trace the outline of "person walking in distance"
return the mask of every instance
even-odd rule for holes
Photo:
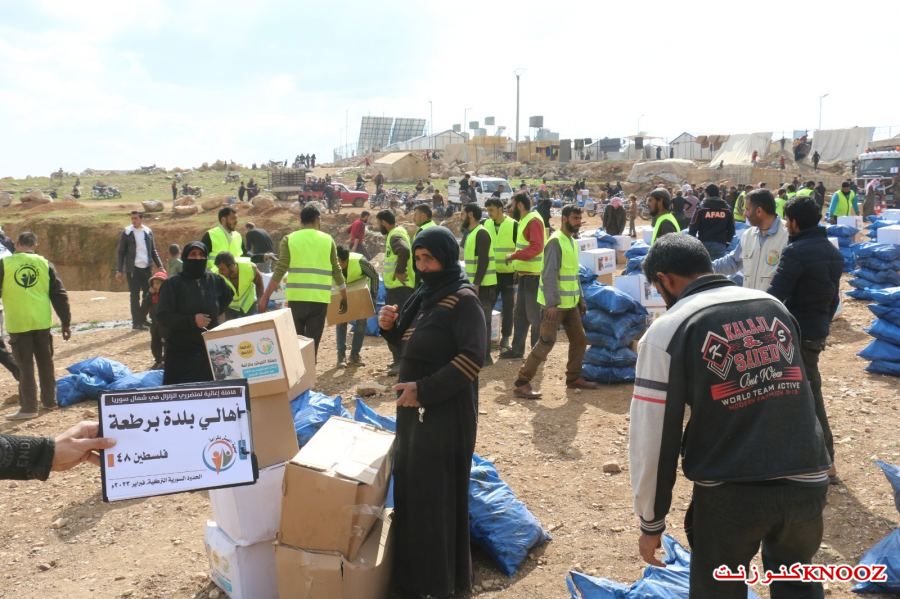
[[[541,322],[541,312],[537,300],[540,277],[543,265],[543,253],[547,234],[542,217],[535,211],[530,210],[531,204],[527,194],[519,193],[513,197],[513,218],[518,221],[516,237],[516,252],[506,255],[506,263],[514,266],[518,279],[513,340],[510,349],[501,353],[499,358],[508,359],[518,359],[524,357],[526,336],[530,333],[530,348],[537,344]]]
[[[540,399],[541,393],[532,389],[531,382],[540,364],[544,362],[555,344],[560,324],[565,328],[569,346],[568,361],[566,367],[566,386],[571,389],[596,389],[598,384],[583,380],[581,375],[582,363],[586,348],[586,338],[582,322],[586,309],[578,277],[579,266],[578,251],[575,241],[581,225],[582,211],[580,207],[568,204],[562,209],[561,226],[548,240],[544,249],[542,271],[537,299],[542,309],[539,340],[532,348],[517,376],[514,386],[514,397],[526,399]]]
[[[615,196],[610,199],[610,203],[605,207],[602,219],[604,230],[610,235],[621,235],[624,231],[626,220],[626,212],[620,197]]]
[[[249,258],[244,258],[247,254],[243,239],[239,231],[237,231],[238,219],[236,210],[230,206],[225,206],[218,211],[218,225],[206,231],[201,240],[206,246],[209,260],[208,269],[213,271],[215,267],[214,260],[217,255],[222,252],[229,252],[239,261],[249,261]]]
[[[515,241],[517,229],[517,222],[505,214],[503,202],[497,198],[490,198],[484,203],[490,219],[484,223],[484,227],[492,237],[494,252],[494,263],[497,274],[497,294],[501,302],[501,331],[500,348],[501,352],[509,349],[509,342],[512,334],[515,300],[515,269],[512,263],[507,261],[506,257],[515,252]]]
[[[809,564],[820,546],[830,463],[799,348],[800,336],[793,318],[783,304],[765,292],[737,286],[726,278],[713,273],[708,254],[698,239],[685,235],[667,235],[651,247],[643,264],[644,274],[666,301],[667,313],[654,321],[639,342],[635,382],[630,409],[629,458],[633,503],[640,529],[638,552],[647,564],[664,567],[656,556],[671,505],[679,460],[686,478],[694,483],[691,500],[684,517],[684,531],[691,547],[690,598],[746,599],[748,591],[743,575],[761,546],[764,570],[778,572],[796,563]],[[770,584],[772,598],[820,598],[825,595],[819,583],[779,579]],[[741,572],[739,579],[722,580],[715,572]],[[690,407],[688,423],[684,424],[686,407]]]
[[[24,232],[19,235],[15,254],[4,257],[0,262],[0,297],[4,302],[4,322],[6,330],[9,334],[12,353],[19,370],[18,388],[20,410],[5,417],[9,420],[28,420],[38,416],[37,389],[34,371],[36,361],[40,383],[40,397],[42,410],[56,409],[56,383],[53,360],[52,311],[60,318],[63,341],[68,341],[71,336],[71,313],[67,293],[52,264],[35,252],[38,244],[37,236],[31,232]]]
[[[349,251],[357,253],[368,259],[369,257],[365,247],[365,239],[370,213],[364,210],[356,220],[349,226],[347,231],[350,237],[350,244]]]
[[[265,312],[271,296],[278,287],[283,277],[287,274],[286,296],[293,318],[297,334],[314,339],[316,355],[317,354],[325,324],[327,309],[331,299],[332,282],[340,291],[340,314],[347,311],[347,295],[345,281],[338,259],[335,242],[331,236],[321,231],[321,217],[319,209],[313,205],[308,205],[300,211],[300,229],[282,238],[278,254],[279,259],[273,274],[258,304],[259,313]]]
[[[483,366],[492,365],[493,361],[490,354],[491,319],[493,308],[497,298],[497,275],[495,265],[493,238],[481,223],[482,211],[481,207],[474,203],[469,203],[464,206],[465,225],[468,233],[465,238],[464,249],[465,271],[469,282],[474,286],[483,310],[486,324],[485,333],[485,353]]]
[[[379,278],[376,270],[362,254],[348,251],[344,246],[337,246],[338,260],[346,281],[347,286],[364,278],[368,278],[368,285],[374,307],[379,287]],[[364,366],[360,355],[367,327],[367,319],[363,318],[354,321],[349,364],[356,367]],[[346,351],[347,323],[336,324],[337,358],[337,368],[347,368]]]
[[[130,306],[133,330],[145,330],[148,326],[147,317],[149,306],[147,300],[150,277],[152,273],[151,265],[155,264],[157,268],[162,268],[162,261],[156,248],[152,231],[143,224],[143,213],[134,210],[131,214],[131,225],[125,228],[120,235],[117,250],[117,281],[121,281],[126,275],[130,296]]]
[[[659,188],[651,192],[648,197],[648,203],[650,214],[653,219],[653,232],[651,240],[651,245],[664,235],[680,232],[680,227],[675,217],[671,212],[671,196],[667,190]]]
[[[176,180],[173,180],[171,184],[171,189],[173,203],[177,198],[178,196],[178,189]]]
[[[839,304],[840,281],[844,263],[842,255],[828,240],[826,230],[818,225],[822,215],[812,196],[794,198],[785,205],[785,220],[789,238],[767,292],[782,301],[798,323],[800,335],[800,350],[815,403],[816,413],[822,429],[826,447],[832,463],[829,475],[836,482],[835,451],[822,392],[822,383],[818,365],[821,352],[825,350],[831,322]]]
[[[390,210],[382,210],[376,214],[376,221],[380,231],[385,237],[385,257],[383,265],[383,279],[386,291],[385,305],[395,305],[401,308],[413,293],[415,279],[408,232],[401,226],[397,226],[395,216]],[[388,341],[388,346],[392,354],[393,360],[387,373],[393,376],[397,374],[399,368],[400,350],[399,345]]]
[[[628,213],[629,233],[629,237],[636,238],[636,228],[635,224],[637,216],[638,200],[637,195],[631,194],[628,199],[629,201]]]
[[[244,181],[241,181],[238,190],[238,198],[239,202],[244,202],[244,198],[246,193],[246,187]]]

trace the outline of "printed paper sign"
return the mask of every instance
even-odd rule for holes
[[[243,379],[256,383],[282,379],[286,376],[274,330],[264,330],[207,340],[206,344],[215,381]]]
[[[210,383],[170,386],[145,390],[102,394],[100,400],[101,435],[115,439],[116,446],[101,453],[104,501],[114,501],[204,489],[253,484],[258,476],[252,445],[248,389],[246,381],[225,383]]]

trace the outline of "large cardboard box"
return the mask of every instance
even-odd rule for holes
[[[597,249],[597,241],[596,237],[592,236],[583,236],[576,239],[577,246],[580,252],[582,252],[593,249]]]
[[[314,387],[317,379],[316,368],[316,360],[314,340],[303,336],[298,336],[298,346],[302,361],[303,361],[305,370],[303,375],[295,388],[297,395]]]
[[[616,250],[624,252],[631,248],[633,241],[630,235],[617,235],[613,237],[615,237],[617,245]]]
[[[372,426],[333,416],[286,466],[282,491],[282,506],[278,541],[283,544],[319,552],[339,552],[351,561],[355,558],[368,533],[380,516],[385,500],[392,464],[390,455],[394,440],[394,434]]]
[[[289,391],[270,395],[256,395],[251,392],[250,404],[251,410],[251,426],[255,453],[260,468],[284,463],[291,459],[300,450],[289,402],[305,390],[298,384]]]
[[[218,526],[236,545],[249,546],[266,541],[274,541],[278,530],[280,511],[275,507],[280,506],[284,467],[284,463],[260,469],[258,481],[252,485],[209,490],[209,496],[213,517]]]
[[[882,227],[877,230],[877,239],[878,243],[896,244],[900,246],[900,225],[890,225],[892,226]]]
[[[900,221],[900,209],[886,209],[881,212],[880,218],[886,220],[893,220]]]
[[[278,286],[270,298],[270,302],[274,302],[276,309],[286,307],[286,277],[283,277]],[[273,275],[272,273],[261,273],[264,289],[267,288]]]
[[[339,314],[340,302],[340,295],[339,290],[333,289],[332,298],[327,310],[326,321],[329,326],[345,323],[361,319],[366,319],[375,314],[374,306],[368,286],[369,280],[366,278],[347,285],[347,300],[348,310],[343,314]]]
[[[389,510],[384,510],[382,517],[373,528],[355,559],[351,561],[336,553],[318,553],[279,544],[275,548],[278,587],[281,599],[384,599],[388,596],[393,557],[393,537]]]
[[[636,230],[637,236],[643,240],[647,245],[651,245],[653,231],[653,227],[648,225],[639,226]]]
[[[612,273],[615,271],[616,263],[616,253],[615,249],[600,248],[579,252],[579,263],[590,269],[597,275]]]
[[[279,599],[276,569],[274,544],[269,540],[249,546],[238,545],[231,539],[213,521],[208,521],[205,536],[205,543],[212,581],[227,593],[231,599]]]
[[[290,310],[282,309],[228,321],[203,334],[213,374],[215,380],[248,379],[251,395],[268,395],[287,391],[299,382],[305,371],[304,365],[297,342],[297,336]]]
[[[864,225],[863,217],[859,216],[837,216],[837,225],[853,227],[860,231],[864,229],[865,223]]]
[[[615,277],[614,286],[629,295],[638,301],[645,307],[665,307],[665,302],[661,295],[657,292],[655,287],[649,283],[642,273],[635,275],[631,275]]]

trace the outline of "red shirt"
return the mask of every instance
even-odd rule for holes
[[[363,242],[365,237],[366,225],[361,219],[358,219],[352,223],[349,229],[350,237],[351,241],[356,240]]]

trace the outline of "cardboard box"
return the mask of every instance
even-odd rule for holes
[[[283,277],[278,286],[270,298],[270,302],[274,302],[277,309],[286,307],[286,277]],[[267,288],[273,275],[272,273],[260,273],[262,277],[264,289]]]
[[[601,249],[595,249],[584,251],[579,253],[579,263],[590,269],[597,275],[611,273],[615,272],[616,262],[616,250],[603,248]]]
[[[228,321],[203,334],[215,381],[247,378],[251,395],[268,395],[288,391],[300,381],[305,371],[304,364],[296,340],[297,336],[290,309],[282,309]]]
[[[269,540],[249,546],[238,545],[231,539],[213,521],[208,521],[205,536],[205,545],[210,567],[210,574],[213,581],[228,594],[231,599],[279,599],[274,544]]]
[[[590,236],[586,237],[582,235],[582,236],[575,240],[580,253],[589,250],[597,248],[597,241],[596,237]]]
[[[644,225],[636,227],[636,232],[637,236],[643,240],[647,245],[650,245],[652,240],[653,228],[652,226]]]
[[[614,277],[615,277],[614,273],[608,273],[600,275],[596,276],[596,281],[604,285],[613,286],[614,282]]]
[[[879,219],[888,220],[900,221],[900,209],[886,209],[881,212]]]
[[[384,599],[388,596],[393,558],[393,539],[390,510],[385,510],[362,546],[356,559],[351,561],[338,554],[318,553],[279,544],[275,548],[278,587],[281,599]]]
[[[375,314],[374,306],[368,284],[368,277],[347,285],[347,311],[343,314],[339,314],[340,302],[340,295],[339,290],[333,288],[332,299],[328,307],[326,318],[326,323],[330,326],[362,319],[366,319]]]
[[[300,355],[304,365],[304,373],[295,388],[297,395],[314,387],[317,379],[316,368],[316,360],[314,340],[303,336],[297,336]]]
[[[835,248],[840,249],[839,242],[839,238],[837,237],[828,237],[829,242],[830,242]]]
[[[613,237],[615,237],[617,245],[616,250],[624,252],[631,248],[633,240],[630,236],[626,235],[617,235]]]
[[[496,310],[492,310],[491,323],[491,334],[490,338],[492,342],[499,342],[501,337],[502,313]]]
[[[258,481],[252,485],[210,490],[209,496],[213,517],[218,526],[236,545],[249,546],[265,541],[274,541],[278,530],[280,512],[275,507],[280,505],[284,463],[260,469]]]
[[[665,302],[661,295],[657,292],[655,287],[649,283],[642,273],[635,275],[619,276],[615,277],[615,287],[619,289],[640,302],[645,307],[665,307]]]
[[[278,541],[283,544],[318,552],[339,552],[349,560],[354,560],[368,533],[380,516],[384,505],[392,464],[390,455],[394,440],[394,434],[372,426],[333,416],[286,466],[282,491],[282,505]]]
[[[251,410],[251,426],[255,454],[260,468],[288,462],[298,452],[299,446],[289,402],[304,391],[299,384],[288,391],[270,395],[255,395],[251,392],[250,404]]]
[[[616,262],[617,266],[627,265],[628,258],[625,256],[625,252],[620,250],[616,250]]]
[[[862,216],[837,216],[837,225],[853,227],[860,231],[863,230],[865,225]]]
[[[882,227],[877,230],[877,239],[878,243],[884,243],[900,245],[900,225],[890,225],[892,226]]]

